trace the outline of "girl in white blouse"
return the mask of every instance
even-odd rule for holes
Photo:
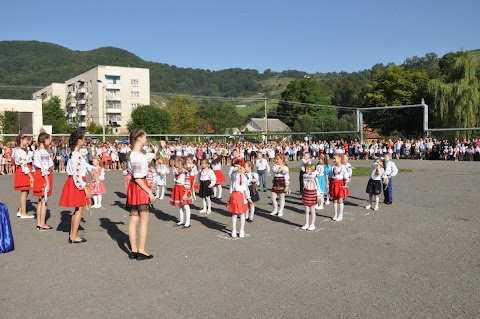
[[[37,230],[42,231],[46,231],[52,229],[52,227],[45,224],[45,220],[46,214],[48,197],[51,197],[53,186],[53,161],[46,149],[51,143],[51,136],[43,131],[38,137],[38,148],[34,153],[34,157],[33,166],[35,170],[34,180],[33,195],[38,197],[37,214]]]
[[[333,158],[334,160],[334,165],[331,170],[330,175],[330,184],[329,191],[330,195],[333,199],[334,203],[334,214],[333,221],[339,221],[343,220],[343,213],[344,205],[343,200],[345,196],[346,192],[344,191],[348,188],[349,178],[349,174],[347,169],[345,165],[342,165],[342,154],[335,154]]]
[[[69,176],[66,181],[63,188],[60,200],[59,205],[65,207],[71,207],[75,209],[71,220],[71,228],[69,236],[69,243],[82,243],[87,241],[87,240],[78,236],[78,228],[83,214],[84,206],[89,205],[91,196],[86,179],[87,170],[89,173],[93,167],[87,163],[84,157],[79,152],[80,148],[85,144],[85,133],[82,131],[75,131],[70,134],[69,145],[72,150],[73,150],[67,164],[66,172]]]
[[[214,194],[213,189],[216,183],[216,176],[214,172],[211,168],[208,160],[205,159],[201,161],[201,169],[198,174],[199,186],[199,196],[203,198],[203,208],[199,212],[200,214],[204,213],[209,214],[211,213],[211,197]]]

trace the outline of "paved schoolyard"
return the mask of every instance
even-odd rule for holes
[[[48,232],[35,231],[35,220],[21,220],[15,217],[18,195],[13,192],[13,178],[8,176],[0,176],[0,201],[9,205],[16,250],[0,256],[0,318],[318,318],[478,318],[480,314],[480,214],[479,203],[480,163],[464,162],[397,161],[398,168],[411,168],[414,172],[400,174],[394,181],[394,206],[381,205],[379,211],[365,210],[367,177],[355,177],[351,184],[352,197],[347,200],[345,221],[332,222],[333,206],[318,212],[316,231],[310,232],[299,230],[305,221],[298,194],[287,195],[286,213],[283,218],[270,216],[271,206],[268,193],[262,193],[254,223],[246,225],[247,238],[230,239],[230,218],[223,203],[214,203],[211,216],[199,215],[198,208],[192,207],[192,228],[183,230],[173,227],[179,213],[165,201],[156,201],[150,218],[147,251],[155,256],[151,261],[133,261],[127,258],[129,214],[123,208],[125,199],[122,173],[107,172],[107,193],[103,201],[105,209],[95,210],[93,216],[85,215],[84,232],[79,234],[89,239],[86,244],[67,244],[70,217],[69,212],[57,205],[66,174],[54,174],[54,194],[50,200],[50,217],[48,222],[55,230]],[[292,190],[298,191],[298,173],[292,173]],[[368,166],[370,162],[353,162],[353,166]],[[228,200],[228,190],[224,189],[224,201]]]

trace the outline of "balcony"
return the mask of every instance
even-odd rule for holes
[[[119,96],[107,96],[107,101],[121,101],[121,97]]]
[[[78,125],[80,127],[87,127],[87,123],[85,122],[79,122]]]
[[[75,98],[76,94],[76,92],[68,92],[68,98]]]
[[[76,102],[69,102],[68,107],[72,108],[76,107]]]
[[[82,110],[78,112],[78,115],[81,116],[86,116],[87,115],[87,111],[83,110]]]
[[[117,83],[118,84],[108,83],[106,85],[106,89],[119,90],[121,89],[121,84]]]
[[[85,99],[81,99],[76,102],[80,105],[85,105],[86,104],[86,100]]]
[[[109,114],[121,114],[122,112],[120,108],[108,108],[107,106],[106,113]]]
[[[120,120],[109,120],[108,123],[109,125],[114,126],[120,126],[122,125],[122,121]]]
[[[78,115],[76,113],[69,113],[69,118],[74,118]]]
[[[87,92],[87,89],[82,87],[80,88],[78,88],[77,92],[78,94],[82,94]]]

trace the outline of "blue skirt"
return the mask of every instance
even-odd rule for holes
[[[318,176],[318,180],[320,191],[321,192],[324,194],[326,194],[328,193],[326,187],[326,177],[324,176]]]
[[[6,253],[14,250],[14,245],[13,236],[10,223],[8,209],[6,205],[0,202],[0,253]]]

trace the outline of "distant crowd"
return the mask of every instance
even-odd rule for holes
[[[312,141],[305,137],[305,141],[279,142],[272,141],[267,143],[241,142],[219,143],[212,142],[196,143],[186,143],[168,142],[164,148],[156,143],[148,143],[143,150],[148,153],[156,153],[161,151],[172,167],[175,157],[185,157],[192,154],[197,160],[213,158],[214,153],[221,157],[223,166],[229,163],[233,155],[234,150],[238,150],[240,156],[246,160],[254,161],[260,152],[269,162],[273,162],[276,154],[283,154],[288,161],[300,161],[306,153],[310,153],[312,158],[319,158],[322,154],[331,158],[335,153],[347,154],[351,160],[364,160],[382,157],[388,153],[394,158],[399,159],[460,161],[480,161],[480,138],[447,141],[429,138],[413,140],[396,139],[363,141],[341,139],[328,141],[324,140]],[[112,142],[90,141],[79,151],[90,164],[95,157],[99,157],[105,170],[126,170],[126,156],[131,150],[130,144],[122,142]],[[72,150],[67,143],[60,141],[53,141],[51,147],[48,151],[53,159],[55,172],[63,173]],[[12,153],[15,147],[15,141],[4,144],[0,141],[0,175],[13,174],[15,170],[15,166],[12,160]],[[37,146],[37,142],[33,139],[27,148],[32,155]]]

